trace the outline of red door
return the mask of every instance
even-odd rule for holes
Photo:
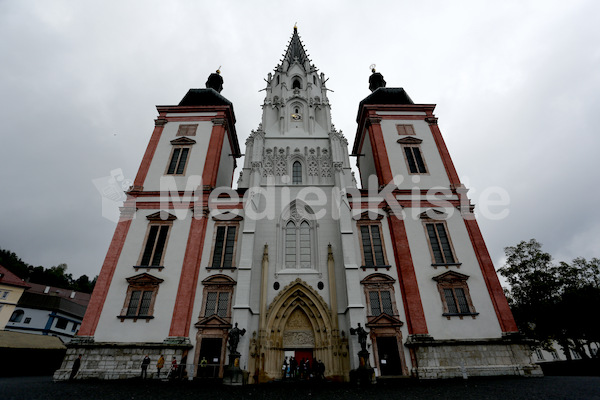
[[[311,369],[312,369],[313,363],[313,354],[312,349],[309,349],[305,350],[295,350],[295,358],[298,362],[299,363],[303,358],[309,360]]]

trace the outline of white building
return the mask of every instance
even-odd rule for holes
[[[89,294],[66,289],[32,283],[28,283],[29,289],[20,298],[5,328],[6,330],[18,332],[54,336],[58,337],[65,343],[69,342],[77,333],[81,324],[90,298]]]
[[[374,72],[370,80],[372,93],[359,104],[353,151],[360,173],[361,188],[352,175],[348,141],[332,124],[325,76],[310,62],[295,28],[283,60],[269,76],[260,124],[246,142],[244,165],[235,190],[231,190],[237,158],[241,158],[232,104],[221,95],[222,77],[212,73],[205,89],[191,89],[177,106],[159,106],[155,128],[124,207],[83,323],[56,378],[66,379],[76,354],[84,354],[80,377],[120,378],[137,376],[142,355],[149,353],[154,364],[160,354],[185,360],[190,376],[197,374],[199,362],[205,357],[221,377],[228,362],[227,334],[236,323],[247,331],[238,344],[239,366],[250,373],[250,382],[279,379],[285,355],[323,361],[329,379],[347,380],[351,370],[360,367],[358,338],[350,333],[361,324],[369,333],[365,346],[377,374],[438,378],[468,375],[536,375],[540,369],[531,363],[528,348],[517,336],[517,329],[467,197],[441,135],[432,104],[415,104],[402,88],[386,88],[382,76]]]

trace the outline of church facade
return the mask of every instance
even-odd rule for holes
[[[83,323],[54,379],[68,379],[74,359],[83,354],[79,377],[114,379],[139,376],[141,359],[148,353],[152,361],[150,372],[161,354],[167,361],[164,374],[174,357],[189,378],[222,378],[233,363],[248,374],[250,383],[283,379],[282,365],[292,359],[323,363],[327,379],[345,381],[359,368],[372,368],[376,376],[411,376],[423,379],[489,375],[534,375],[540,372],[530,359],[529,346],[518,336],[518,331],[467,197],[446,147],[431,104],[415,104],[402,88],[387,88],[382,76],[374,70],[370,80],[372,93],[359,104],[356,133],[350,154],[348,140],[332,124],[325,77],[310,61],[295,27],[284,58],[268,76],[261,122],[246,140],[242,170],[234,190],[235,161],[241,157],[232,103],[220,94],[223,80],[218,73],[210,75],[206,89],[191,89],[177,106],[157,106],[159,115],[139,170],[127,197]],[[361,186],[352,173],[350,157],[356,158]]]

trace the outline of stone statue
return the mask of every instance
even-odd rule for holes
[[[238,323],[236,321],[234,328],[231,329],[229,333],[229,345],[228,347],[231,354],[233,354],[237,353],[237,347],[239,343],[240,337],[244,335],[246,331],[246,329],[241,329],[241,331],[238,327]]]
[[[361,346],[362,351],[366,351],[366,342],[368,334],[368,333],[363,327],[362,328],[360,323],[358,323],[358,328],[354,329],[355,328],[350,328],[350,332],[352,335],[356,335],[358,336],[358,340]]]

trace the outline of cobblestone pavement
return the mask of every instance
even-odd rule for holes
[[[53,382],[50,377],[19,377],[15,378],[0,378],[0,399],[52,399],[79,400],[96,399],[159,400],[199,399],[203,400],[220,399],[244,400],[273,399],[299,400],[320,399],[334,400],[339,399],[459,399],[463,400],[478,399],[600,399],[600,377],[493,378],[487,379],[453,380],[426,382],[418,382],[409,380],[385,384],[381,383],[367,387],[359,387],[348,384],[275,383],[238,387],[209,385],[196,382],[172,382],[131,380],[127,381],[91,381]]]

